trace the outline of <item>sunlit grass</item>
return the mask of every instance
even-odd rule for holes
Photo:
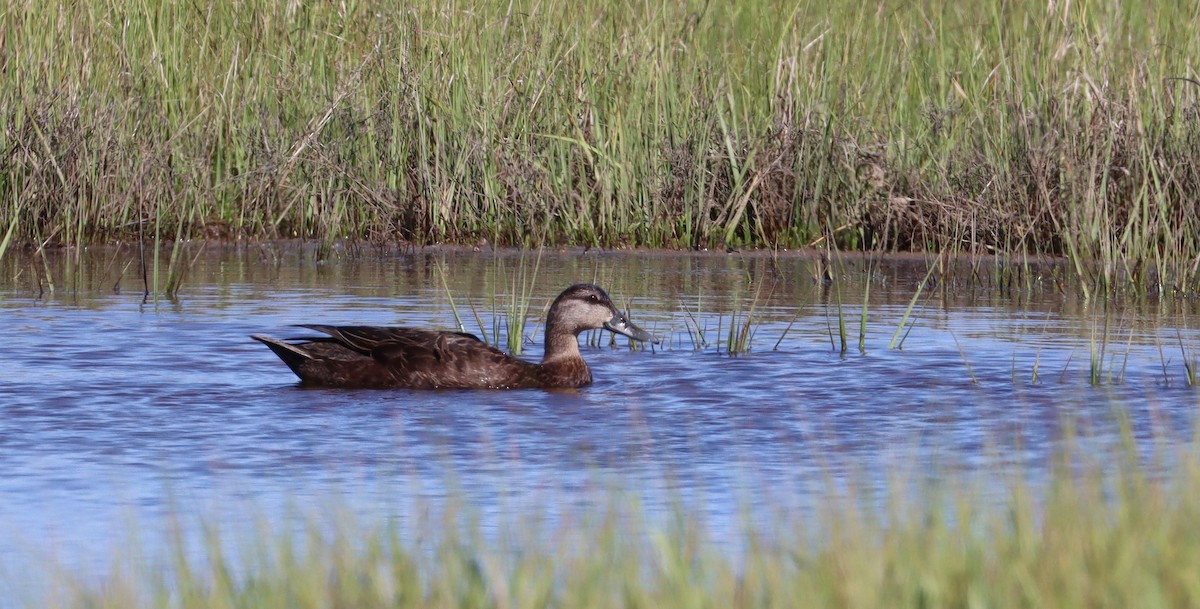
[[[5,58],[0,97],[0,223],[16,242],[32,244],[241,236],[314,238],[326,245],[337,238],[530,245],[693,247],[794,247],[834,240],[842,249],[919,250],[1068,255],[1079,283],[1096,295],[1130,283],[1141,288],[1194,291],[1200,258],[1195,192],[1200,191],[1200,82],[1192,61],[1200,52],[1200,7],[1182,0],[1151,3],[1019,1],[982,6],[940,0],[922,5],[802,1],[600,3],[487,1],[163,3],[91,0],[81,3],[20,1],[0,14],[0,42]],[[172,292],[170,277],[155,291]]]
[[[234,540],[209,525],[202,542],[186,542],[176,535],[164,563],[116,565],[103,581],[70,580],[57,587],[50,607],[248,607],[449,607],[799,607],[1192,607],[1200,603],[1200,539],[1194,526],[1200,514],[1200,467],[1185,453],[1169,468],[1156,461],[1140,463],[1130,450],[1102,456],[1075,448],[1048,465],[1047,477],[1028,478],[1018,470],[999,472],[985,485],[951,469],[940,478],[896,476],[882,494],[831,484],[812,512],[713,536],[710,524],[680,503],[669,515],[651,516],[625,495],[616,492],[590,511],[555,520],[532,514],[498,516],[504,522],[484,532],[472,517],[451,509],[443,520],[422,519],[420,530],[366,526],[350,517],[316,518],[299,533],[263,525],[256,534]]]

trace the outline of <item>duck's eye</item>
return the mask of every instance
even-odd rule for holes
[[[598,296],[595,294],[591,294],[588,296],[588,300],[592,302],[598,302],[599,300]]]

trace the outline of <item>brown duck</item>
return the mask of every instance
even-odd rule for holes
[[[658,342],[654,337],[630,322],[600,287],[589,284],[576,284],[563,291],[550,306],[545,325],[545,351],[541,363],[535,363],[516,358],[486,344],[471,334],[393,327],[302,325],[326,336],[300,339],[291,343],[260,335],[251,336],[272,349],[306,385],[348,388],[384,388],[397,387],[421,389],[456,388],[564,388],[585,386],[592,382],[591,373],[579,350],[578,335],[585,330],[602,328],[638,341]]]

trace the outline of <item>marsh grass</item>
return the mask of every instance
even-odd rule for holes
[[[525,339],[525,328],[533,291],[542,257],[542,250],[539,249],[532,270],[527,271],[528,265],[524,263],[524,251],[517,271],[511,276],[511,283],[508,287],[508,303],[502,307],[506,313],[502,316],[497,315],[495,310],[497,298],[494,293],[492,297],[493,311],[493,336],[499,337],[500,333],[499,324],[503,321],[505,328],[506,344],[508,351],[514,355],[518,355],[522,352]],[[548,311],[549,302],[543,314]],[[499,264],[496,269],[504,269]]]
[[[866,491],[850,482],[829,485],[813,512],[725,533],[726,541],[716,541],[703,517],[679,504],[666,516],[649,515],[618,490],[586,512],[553,521],[529,514],[499,515],[503,521],[486,533],[468,511],[448,510],[443,518],[422,518],[419,530],[369,525],[342,513],[318,517],[299,531],[262,525],[256,533],[234,539],[210,523],[198,542],[174,535],[164,564],[129,559],[98,582],[67,578],[41,607],[159,607],[302,608],[311,607],[532,608],[557,607],[889,607],[1193,607],[1199,602],[1200,542],[1194,533],[1200,510],[1200,469],[1191,453],[1140,455],[1132,448],[1099,454],[1074,447],[1053,458],[1044,477],[1031,477],[1014,467],[979,480],[950,468],[931,478],[897,472],[882,490]]]
[[[903,348],[903,344],[912,328],[912,324],[909,323],[909,319],[922,293],[939,267],[937,264],[931,264],[926,274],[918,284],[917,288],[909,302],[908,306],[905,310],[888,345],[888,349],[899,349]]]
[[[448,283],[445,265],[443,260],[435,258],[434,265],[451,309],[458,332],[467,332],[453,295]],[[484,332],[483,342],[488,343],[486,332]],[[483,324],[479,323],[481,330],[483,329]]]
[[[826,277],[832,289],[836,307],[837,327],[837,343],[834,342],[833,329],[829,328],[830,341],[843,357],[849,351],[849,333],[848,322],[842,299],[842,278],[849,276],[847,269],[841,254],[827,245],[815,276],[823,287]],[[870,306],[870,289],[875,267],[874,259],[868,258],[862,273],[862,303],[859,312],[857,349],[864,356],[867,352],[867,334]],[[776,349],[790,330],[794,317],[775,344]],[[837,273],[830,272],[831,261],[836,263]]]
[[[1194,352],[1190,352],[1185,345],[1181,332],[1177,330],[1176,334],[1185,371],[1185,379],[1188,385],[1194,387],[1197,385],[1197,368],[1200,363],[1200,359]]]
[[[1105,356],[1108,350],[1110,337],[1109,331],[1111,315],[1103,315],[1103,330],[1101,336],[1097,340],[1094,327],[1089,345],[1090,358],[1089,363],[1089,382],[1093,385],[1099,385],[1105,381]]]
[[[9,242],[34,244],[132,240],[142,226],[161,244],[177,238],[291,237],[388,241],[674,247],[791,247],[835,241],[840,248],[1069,256],[1073,275],[1094,297],[1131,284],[1143,290],[1195,292],[1200,256],[1200,219],[1193,194],[1200,190],[1200,83],[1191,60],[1200,52],[1200,10],[1189,0],[1144,3],[1019,1],[983,7],[946,0],[919,7],[774,0],[634,3],[617,10],[605,3],[492,1],[303,3],[249,2],[214,4],[20,0],[0,17],[6,68],[0,79],[0,213]]]
[[[686,323],[687,333],[691,346],[694,351],[699,351],[707,347],[708,343],[705,337],[705,326],[702,325],[697,317],[703,314],[703,303],[702,292],[697,291],[696,296],[696,310],[694,312],[688,308],[685,302],[681,301],[680,306],[686,316],[685,325]]]
[[[14,235],[18,227],[21,213],[21,209],[18,205],[12,212],[12,219],[8,222],[4,232],[4,236],[0,241],[0,258],[1,260],[13,241]]]
[[[525,262],[524,253],[511,277],[506,276],[508,272],[498,264],[494,264],[491,284],[493,289],[488,299],[491,304],[491,333],[489,334],[486,323],[472,300],[468,302],[484,343],[499,347],[500,336],[505,336],[504,347],[514,355],[521,355],[526,340],[532,341],[536,338],[525,334],[534,289],[541,260],[540,250],[531,270]],[[443,260],[436,258],[434,265],[444,292],[449,302],[458,332],[466,332],[466,328],[447,280],[447,271]],[[548,310],[549,301],[542,312],[543,317]]]
[[[859,321],[858,349],[861,354],[865,355],[867,351],[867,339],[868,317],[870,306],[870,291],[874,273],[874,264],[869,260],[864,274],[862,304]]]
[[[755,315],[763,294],[764,282],[760,281],[755,288],[754,295],[744,312],[736,304],[730,314],[727,333],[724,341],[726,354],[733,356],[749,352],[753,345],[753,340],[758,328]],[[742,299],[738,298],[734,301],[740,304]],[[770,293],[765,297],[770,300]]]

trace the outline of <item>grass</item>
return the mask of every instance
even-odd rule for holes
[[[1181,334],[1177,329],[1176,334],[1186,374],[1185,379],[1188,386],[1194,387],[1197,383],[1197,367],[1200,362],[1197,358],[1195,352],[1190,352],[1185,345]]]
[[[166,564],[130,561],[99,581],[67,580],[43,607],[238,607],[545,608],[663,607],[922,608],[955,607],[1192,607],[1200,603],[1200,545],[1194,526],[1200,514],[1200,468],[1193,457],[1184,454],[1168,475],[1154,460],[1141,463],[1131,452],[1101,457],[1077,448],[1063,451],[1040,484],[1013,469],[993,479],[990,494],[964,474],[928,483],[898,475],[881,493],[856,492],[853,485],[831,485],[816,512],[732,534],[741,549],[734,552],[714,541],[702,517],[680,506],[663,518],[650,517],[618,492],[588,512],[554,522],[532,514],[506,514],[506,523],[485,535],[471,516],[451,510],[443,520],[423,518],[420,530],[407,535],[396,528],[363,526],[342,515],[283,533],[266,526],[235,544],[212,525],[198,546],[174,536]]]
[[[922,293],[937,269],[939,265],[933,264],[918,285],[904,313],[901,318],[891,339],[888,346],[889,349],[899,349],[903,347],[903,343],[912,327],[909,323],[909,318]]]
[[[528,265],[524,263],[524,252],[517,270],[512,276],[508,294],[508,304],[504,306],[505,314],[503,318],[507,350],[514,355],[520,355],[526,338],[525,328],[534,285],[536,281],[542,254],[540,249],[528,277],[527,276]],[[499,336],[501,319],[496,313],[496,295],[492,294],[493,312],[493,336]],[[496,265],[495,269],[503,272],[502,265]],[[496,283],[503,286],[503,279]],[[549,308],[549,301],[546,306],[546,313]]]
[[[0,221],[7,242],[39,246],[142,239],[165,243],[181,238],[274,237],[541,245],[693,247],[793,247],[833,240],[842,250],[913,250],[1069,256],[1075,276],[1096,295],[1130,284],[1141,290],[1194,291],[1200,265],[1200,221],[1194,194],[1200,187],[1200,80],[1191,61],[1200,51],[1200,7],[1182,0],[1153,3],[1011,1],[982,7],[956,2],[689,2],[607,3],[422,0],[416,3],[148,3],[130,0],[23,1],[0,13]]]

